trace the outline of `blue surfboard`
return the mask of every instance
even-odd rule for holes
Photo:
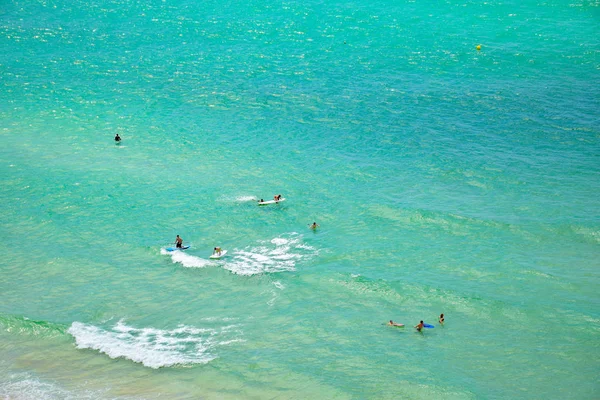
[[[184,246],[180,248],[172,247],[170,247],[166,248],[166,251],[170,251],[168,252],[179,250],[185,250],[191,247],[188,245],[186,246]]]
[[[434,328],[434,325],[424,323],[424,325],[423,323],[424,328]]]

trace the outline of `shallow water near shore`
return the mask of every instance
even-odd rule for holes
[[[0,66],[2,237],[7,249],[0,259],[0,397],[24,399],[138,399],[475,398],[597,398],[600,351],[599,276],[600,110],[598,6],[588,2],[439,3],[434,10],[420,3],[252,2],[132,2],[100,0],[89,2],[8,2],[1,16],[0,42],[6,51]],[[189,250],[167,252],[179,234]],[[266,206],[256,204],[281,193],[287,201]],[[221,260],[208,259],[216,245],[229,251]],[[420,333],[411,328],[421,320],[436,326]],[[389,319],[407,325],[403,328],[386,326]]]

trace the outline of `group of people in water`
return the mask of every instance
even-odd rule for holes
[[[175,242],[176,248],[183,248],[183,239],[177,234]],[[418,324],[413,327],[417,329],[420,333],[425,326],[425,325],[422,319]],[[221,247],[214,247],[213,251],[213,255],[217,255],[219,256],[223,253]],[[390,320],[388,324],[389,326],[404,327],[404,324],[395,323],[393,320]],[[445,321],[443,312],[438,319],[439,323],[443,326]],[[315,222],[309,225],[311,229],[315,229],[320,226]],[[274,201],[280,201],[282,198],[281,194],[274,196]],[[117,132],[114,140],[117,142],[121,142],[121,138]],[[262,203],[265,201],[261,198],[260,201]]]
[[[425,325],[422,319],[416,326],[413,327],[417,329],[420,333],[425,326]],[[389,326],[404,327],[404,324],[395,323],[393,320],[390,320],[388,324]],[[439,318],[438,320],[441,326],[442,325],[443,327],[445,321],[444,314],[442,313]]]
[[[179,249],[183,248],[183,239],[179,236],[181,235],[177,235],[176,238],[175,242],[176,248],[180,248]],[[213,251],[213,255],[217,255],[219,256],[223,253],[221,247],[214,247]],[[310,228],[314,230],[315,229],[320,226],[315,222],[311,223],[313,224],[310,224]],[[275,195],[273,200],[278,201],[282,199],[281,195]],[[262,200],[261,198],[260,202],[264,202],[263,198]],[[116,139],[117,141],[118,133],[116,138],[115,136],[115,141]],[[121,140],[120,137],[119,140]]]

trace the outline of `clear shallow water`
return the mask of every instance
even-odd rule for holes
[[[2,118],[2,238],[8,249],[1,259],[0,304],[0,396],[12,398],[433,398],[598,397],[598,353],[599,150],[598,7],[592,3],[443,3],[434,9],[415,3],[205,3],[183,2],[138,4],[126,2],[8,3],[3,10],[0,39],[4,49],[0,111]],[[433,324],[443,311],[447,325],[418,334],[410,327],[422,319]],[[178,233],[193,247],[185,253],[164,252]],[[258,207],[254,201],[281,193],[289,200],[276,206]],[[216,244],[231,252],[220,262],[207,260]],[[407,325],[404,329],[383,326],[389,318]],[[315,220],[322,226],[314,233],[307,226]],[[112,141],[117,132],[124,138],[120,145]]]

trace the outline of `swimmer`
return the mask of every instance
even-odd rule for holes
[[[182,248],[182,241],[183,243],[182,237],[181,239],[179,235],[177,235],[175,245],[176,243],[176,248]]]
[[[121,140],[121,138],[118,133],[117,133],[114,139],[116,142],[120,142]]]
[[[311,229],[315,229],[320,226],[315,222],[312,222],[314,223],[310,225],[310,226]]]
[[[439,318],[439,323],[442,325],[444,325],[444,314],[442,313]]]
[[[402,327],[405,325],[403,324],[394,323],[391,319],[388,324],[389,326],[393,326]]]
[[[421,320],[419,324],[414,327],[418,330],[417,331],[421,332],[424,326],[424,324],[422,320]]]

